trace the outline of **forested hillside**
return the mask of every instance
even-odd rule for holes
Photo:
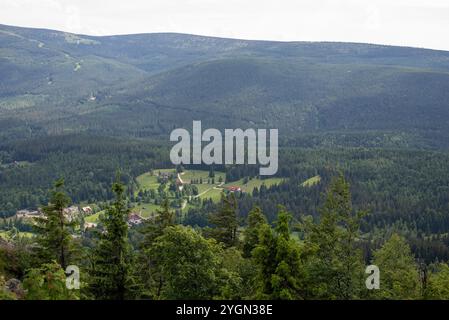
[[[35,218],[34,228],[36,236],[28,238],[16,234],[7,242],[0,239],[0,299],[28,299],[32,300],[81,299],[115,300],[132,299],[273,299],[296,300],[321,299],[448,299],[449,268],[447,263],[438,262],[426,264],[415,258],[405,239],[397,233],[390,233],[375,240],[365,237],[360,230],[361,219],[368,213],[353,209],[348,184],[342,175],[333,176],[320,205],[320,218],[318,222],[307,216],[297,220],[282,206],[278,207],[274,224],[267,223],[264,210],[254,206],[245,221],[240,222],[236,194],[223,195],[219,207],[207,215],[210,226],[202,228],[180,225],[180,216],[170,209],[168,201],[163,202],[157,215],[136,228],[130,228],[126,218],[131,209],[127,204],[124,185],[120,184],[118,175],[112,187],[116,199],[106,209],[100,224],[94,230],[79,228],[79,220],[67,219],[63,210],[71,200],[64,191],[64,180],[58,180],[53,188],[50,205],[43,207],[43,216]],[[381,286],[374,290],[365,285],[365,268],[371,262],[381,270]],[[63,271],[69,266],[75,266],[81,281],[76,288],[66,286],[66,276]]]

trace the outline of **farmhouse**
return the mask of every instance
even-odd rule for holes
[[[73,206],[63,209],[63,213],[67,218],[70,221],[72,221],[79,215],[80,211],[78,207],[76,206]]]
[[[97,223],[85,222],[84,224],[84,228],[85,230],[88,229],[97,227]]]
[[[130,226],[135,225],[139,225],[145,221],[141,216],[136,213],[130,213],[128,217],[128,225]]]
[[[229,187],[225,187],[225,191],[226,189],[229,192],[233,192],[231,193],[238,192],[242,192],[242,189],[240,187],[236,186],[227,186]]]
[[[93,213],[93,211],[91,207],[89,206],[85,206],[87,207],[83,207],[82,210],[84,214],[88,214],[89,215]]]
[[[35,210],[32,211],[28,210],[20,210],[16,212],[16,216],[19,218],[26,218],[37,217],[43,214],[39,211]]]

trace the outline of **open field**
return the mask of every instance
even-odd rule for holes
[[[256,188],[260,188],[263,184],[267,187],[273,186],[274,185],[279,184],[285,180],[282,178],[274,178],[262,179],[254,178],[250,180],[245,184],[243,179],[241,179],[237,181],[228,183],[225,184],[224,187],[236,186],[241,188],[243,192],[247,192],[250,193]]]
[[[161,206],[150,203],[142,203],[144,204],[136,205],[137,206],[133,207],[132,212],[137,213],[141,216],[146,218],[151,216],[151,214],[157,212],[155,211],[161,208],[159,207]]]
[[[313,186],[317,184],[321,181],[321,177],[318,175],[313,177],[312,177],[308,179],[301,184],[304,187],[309,187]]]
[[[271,178],[265,179],[253,178],[244,183],[245,179],[241,179],[234,182],[224,184],[219,182],[220,176],[224,182],[225,178],[225,173],[221,172],[215,172],[214,184],[208,183],[209,177],[209,171],[203,170],[187,170],[180,175],[184,183],[191,183],[192,179],[198,181],[202,178],[203,184],[196,183],[195,185],[198,189],[198,197],[202,199],[212,199],[212,201],[216,202],[220,201],[222,192],[223,192],[225,187],[233,186],[237,186],[241,188],[243,192],[253,193],[254,188],[259,188],[263,185],[269,187],[280,183],[285,180],[282,178]],[[151,172],[144,173],[136,178],[139,185],[136,195],[141,190],[157,190],[160,184],[157,180],[157,176],[162,172],[174,173],[176,169],[156,169]],[[152,203],[136,203],[131,211],[137,213],[143,217],[149,217],[161,207]],[[92,215],[85,217],[85,221],[91,223],[98,223],[100,214],[104,214],[103,210]],[[184,212],[195,206],[187,203],[183,210]],[[316,181],[316,176],[304,182],[312,181]]]
[[[8,240],[10,239],[9,232],[7,231],[0,231],[0,237],[6,240]],[[23,237],[28,237],[28,238],[33,236],[34,234],[30,232],[18,232],[19,235]]]
[[[98,223],[99,220],[99,216],[103,213],[104,213],[104,209],[103,211],[101,211],[89,216],[86,216],[84,220],[86,221],[84,222],[94,223]]]
[[[182,180],[186,183],[190,183],[192,180],[196,180],[203,179],[203,183],[207,182],[209,178],[209,172],[204,170],[186,170],[183,175],[182,173],[181,176]],[[218,182],[220,178],[220,176],[224,182],[225,178],[225,174],[226,173],[214,171],[215,176],[214,179],[216,184],[218,184]]]

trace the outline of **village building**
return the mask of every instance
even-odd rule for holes
[[[77,218],[80,212],[79,208],[76,206],[73,206],[63,209],[63,213],[69,221],[69,222],[72,221]]]
[[[129,226],[138,225],[142,224],[145,220],[145,219],[141,217],[141,216],[136,213],[130,213],[128,217],[128,224]]]
[[[83,213],[87,215],[91,215],[93,212],[92,208],[89,206],[84,207],[82,209]]]
[[[227,186],[229,187],[225,187],[225,190],[232,193],[237,192],[242,192],[242,191],[241,187],[235,186]]]
[[[85,222],[84,225],[84,230],[90,229],[91,228],[95,228],[97,227],[97,223]]]
[[[42,215],[42,212],[38,210],[29,210],[23,209],[25,210],[20,210],[16,212],[16,216],[19,218],[26,218],[37,217]]]

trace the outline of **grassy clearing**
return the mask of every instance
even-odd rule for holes
[[[137,182],[139,183],[140,189],[144,190],[157,189],[159,185],[157,181],[157,177],[159,173],[167,172],[170,173],[175,173],[175,169],[156,169],[152,172],[148,172],[141,175],[136,178]],[[187,170],[180,175],[184,183],[191,183],[192,180],[203,180],[203,185],[209,185],[207,184],[209,177],[209,172],[204,170]],[[221,172],[215,172],[215,179],[214,181],[217,186],[220,176],[224,182],[225,177],[225,173]],[[198,184],[199,188],[203,186]]]
[[[156,171],[153,175],[149,172],[147,172],[137,177],[136,179],[138,183],[141,190],[146,190],[157,189],[159,185],[158,181],[157,183],[157,178]]]
[[[102,210],[104,211],[100,211],[92,215],[85,217],[85,222],[94,223],[98,223],[99,221],[99,219],[100,215],[104,213],[106,211]]]
[[[263,184],[267,187],[268,187],[282,183],[285,180],[282,178],[274,178],[262,179],[254,178],[250,180],[245,184],[243,179],[241,179],[237,181],[225,184],[224,187],[235,186],[236,186],[241,188],[243,192],[247,192],[250,193],[256,188],[260,188]]]
[[[0,237],[6,240],[10,240],[10,236],[9,231],[0,231]],[[34,234],[30,232],[18,232],[18,235],[22,237],[25,237],[30,238],[34,236]]]
[[[200,199],[211,199],[215,202],[219,202],[222,194],[224,190],[223,187],[230,186],[237,186],[241,187],[243,192],[251,193],[255,188],[259,188],[263,185],[269,187],[280,183],[285,179],[281,178],[274,178],[262,179],[254,178],[250,180],[245,184],[244,179],[234,182],[225,184],[220,188],[220,177],[223,182],[225,179],[225,173],[215,171],[214,184],[210,183],[212,180],[209,176],[209,170],[186,170],[180,175],[184,183],[188,184],[193,181],[197,182],[195,185],[198,189]],[[137,193],[141,190],[156,190],[160,185],[157,180],[159,173],[167,172],[170,173],[175,173],[175,169],[156,169],[151,172],[145,173],[136,178],[140,188],[135,192]],[[144,217],[148,217],[161,207],[150,203],[142,203],[140,204],[136,204],[132,211],[138,213]],[[195,205],[187,204],[183,211],[184,213],[190,208],[194,208]],[[203,183],[199,184],[200,178]]]
[[[318,175],[308,179],[301,184],[304,187],[311,187],[317,184],[321,181],[321,177]]]
[[[137,213],[143,217],[149,217],[154,213],[161,208],[160,205],[157,205],[149,203],[142,203],[144,204],[136,205],[137,206],[133,207],[132,212],[133,212]]]
[[[201,170],[186,170],[181,176],[182,180],[186,183],[190,183],[191,181],[197,179],[195,180],[203,179],[203,183],[207,183],[208,179],[210,179],[209,176],[209,171]],[[221,172],[215,172],[215,178],[214,176],[215,184],[219,184],[218,183],[220,176],[224,182],[225,178],[225,173]]]

